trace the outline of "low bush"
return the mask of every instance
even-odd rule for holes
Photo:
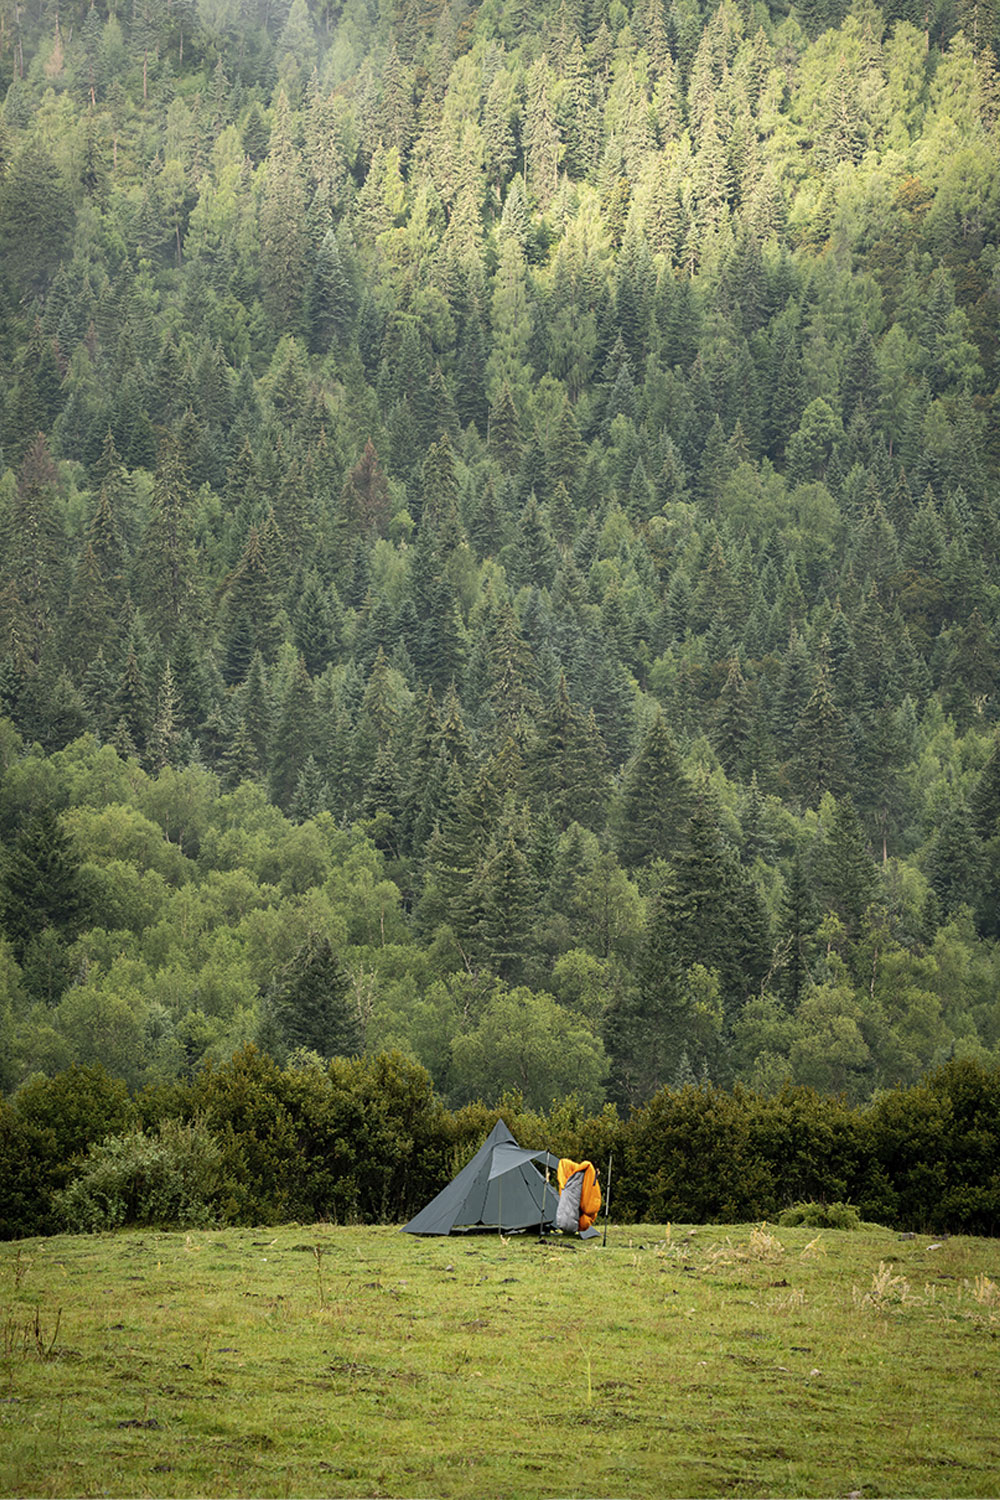
[[[130,1098],[126,1086],[98,1069],[73,1069],[52,1079],[35,1079],[0,1104],[0,1239],[124,1224],[331,1222],[404,1222],[444,1186],[480,1145],[500,1114],[521,1144],[593,1161],[604,1173],[613,1159],[612,1216],[622,1222],[774,1222],[849,1229],[866,1220],[905,1229],[995,1234],[1000,1227],[1000,1072],[966,1060],[946,1065],[915,1085],[886,1093],[862,1109],[807,1089],[788,1089],[773,1098],[709,1085],[662,1091],[623,1119],[611,1107],[592,1117],[574,1100],[565,1100],[546,1114],[527,1109],[519,1095],[506,1095],[499,1108],[475,1103],[451,1112],[441,1106],[425,1068],[398,1053],[325,1061],[305,1055],[286,1068],[250,1046],[222,1064],[206,1065],[192,1081]]]
[[[165,1118],[153,1134],[138,1129],[122,1136],[111,1136],[89,1152],[80,1175],[65,1189],[55,1194],[52,1206],[63,1228],[71,1232],[103,1231],[127,1225],[186,1228],[208,1226],[217,1220],[222,1151],[203,1121],[183,1122]]]
[[[803,1202],[786,1209],[779,1215],[779,1223],[783,1226],[794,1227],[799,1226],[847,1230],[855,1230],[861,1228],[861,1218],[856,1208],[849,1203],[839,1202],[827,1204],[812,1202]]]

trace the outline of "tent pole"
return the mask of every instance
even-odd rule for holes
[[[609,1152],[609,1158],[606,1185],[605,1194],[605,1220],[602,1247],[606,1246],[610,1203],[610,1194],[613,1154]]]
[[[545,1237],[545,1224],[544,1215],[547,1210],[548,1194],[550,1187],[550,1169],[548,1155],[546,1155],[544,1179],[545,1185],[543,1189],[542,1202],[542,1219],[539,1225],[539,1242],[543,1241]]]

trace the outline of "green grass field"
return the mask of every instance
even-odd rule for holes
[[[1000,1241],[908,1238],[869,1225],[856,1232],[766,1226],[611,1228],[607,1243],[481,1235],[422,1241],[392,1230],[293,1226],[269,1229],[55,1238],[0,1246],[0,1488],[5,1496],[111,1496],[995,1496],[1000,1494]]]

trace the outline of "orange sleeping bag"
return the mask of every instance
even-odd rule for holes
[[[570,1178],[577,1173],[582,1173],[582,1182],[579,1207],[579,1220],[578,1227],[580,1231],[590,1228],[598,1217],[602,1201],[601,1192],[596,1170],[590,1161],[576,1162],[565,1157],[559,1161],[557,1177],[560,1195]]]

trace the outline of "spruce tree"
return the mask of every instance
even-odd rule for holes
[[[727,677],[716,706],[712,740],[723,766],[730,775],[741,775],[746,766],[753,725],[753,706],[750,691],[741,670],[738,655],[731,659]]]
[[[165,664],[149,736],[147,754],[148,764],[155,773],[167,766],[177,763],[181,734],[179,724],[179,704],[173,672],[169,660]]]
[[[140,553],[141,600],[144,613],[167,645],[182,623],[192,618],[196,608],[196,587],[197,569],[191,535],[191,492],[186,459],[175,439],[167,437],[162,444],[155,475],[149,516]]]
[[[848,938],[859,935],[866,910],[877,898],[880,888],[878,874],[851,797],[845,794],[834,806],[832,821],[825,831],[820,863],[820,895],[827,908],[835,912],[844,925]]]
[[[475,927],[474,934],[476,945],[490,967],[500,977],[515,983],[522,978],[529,945],[529,938],[537,897],[537,880],[528,857],[530,829],[527,819],[508,804],[494,836],[477,865],[474,877]]]
[[[228,790],[234,790],[245,781],[260,782],[263,766],[245,719],[241,717],[229,737],[221,756],[220,773],[223,786]]]
[[[731,1024],[747,997],[756,991],[769,966],[771,956],[769,926],[761,898],[732,850],[723,841],[715,815],[705,798],[698,799],[684,832],[684,841],[671,860],[671,879],[660,900],[659,918],[664,930],[660,941],[671,948],[674,963],[684,971],[698,963],[718,973],[727,1021]]]
[[[22,649],[35,664],[40,661],[57,605],[64,546],[63,530],[56,502],[57,474],[45,436],[39,431],[27,447],[13,491],[6,491],[0,508],[0,590],[17,604],[9,613],[16,621]]]
[[[270,745],[269,784],[272,798],[279,807],[288,808],[295,793],[300,775],[315,747],[315,695],[312,681],[300,656],[284,692]]]
[[[312,932],[294,957],[274,979],[267,995],[266,1010],[285,1057],[299,1047],[314,1051],[324,1058],[358,1055],[363,1045],[362,1027],[350,991],[349,981],[329,939]]]
[[[631,867],[647,864],[656,859],[669,859],[676,850],[693,807],[692,787],[682,768],[678,748],[662,714],[659,710],[644,736],[638,751],[624,771],[614,821],[618,853],[625,865]]]
[[[1000,733],[995,733],[990,754],[971,793],[969,805],[975,831],[980,839],[987,840],[1000,836]]]
[[[793,785],[808,805],[815,806],[826,791],[839,796],[847,787],[848,749],[846,731],[843,718],[831,695],[827,674],[821,668],[814,691],[801,713],[795,727],[794,756],[792,770]]]
[[[608,757],[592,714],[584,715],[570,700],[565,674],[561,674],[556,696],[536,720],[536,740],[526,754],[526,781],[534,806],[546,807],[556,827],[561,831],[574,821],[587,828],[601,829],[604,825],[610,792]]]
[[[64,940],[74,937],[85,916],[85,903],[80,877],[80,861],[55,811],[44,804],[33,812],[20,827],[0,866],[0,923],[19,963],[33,938],[47,928],[53,928]]]

